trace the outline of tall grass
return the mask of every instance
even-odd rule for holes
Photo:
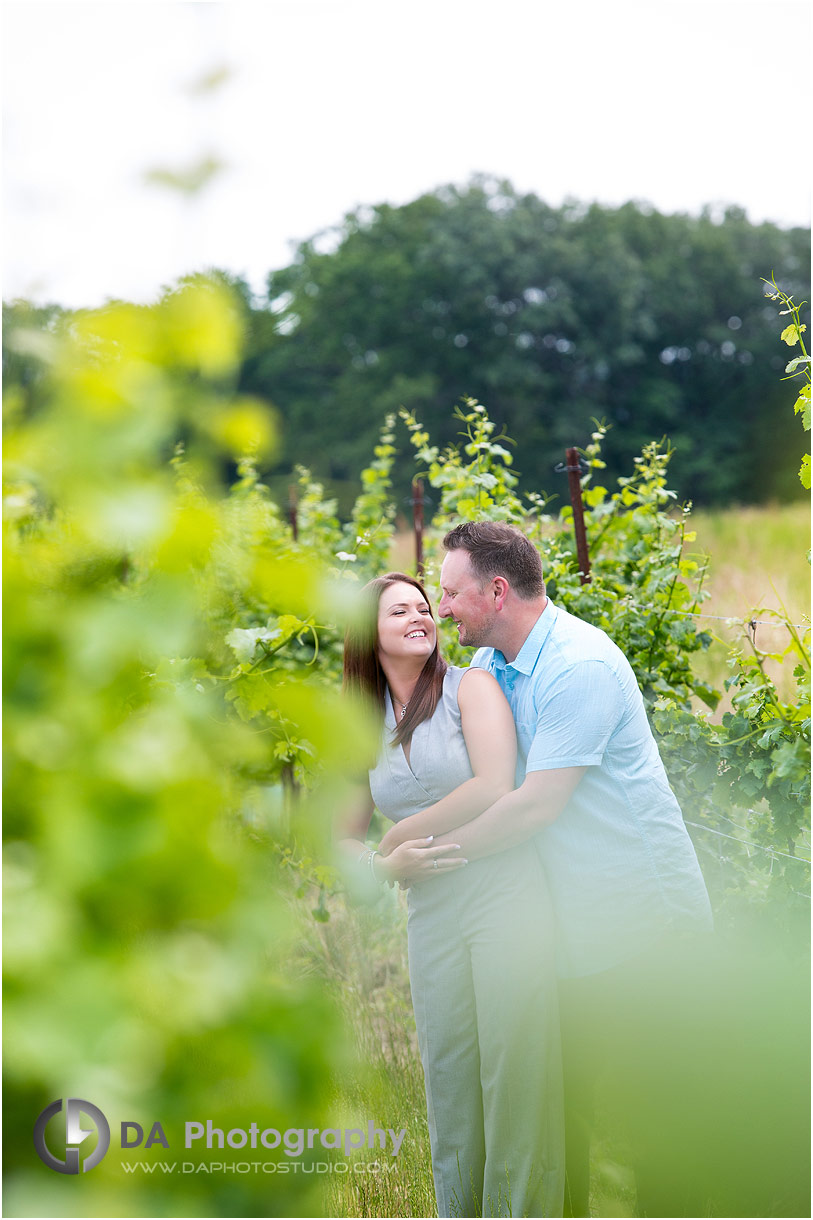
[[[330,1083],[335,1127],[364,1128],[371,1119],[377,1127],[406,1132],[397,1157],[391,1156],[391,1149],[360,1149],[346,1157],[339,1153],[332,1159],[350,1164],[350,1172],[329,1174],[325,1186],[325,1214],[330,1216],[429,1217],[436,1215],[422,1068],[418,1048],[408,979],[405,894],[384,888],[374,903],[355,903],[338,896],[331,901],[331,917],[326,923],[312,921],[307,904],[297,903],[303,927],[298,968],[317,973],[332,992],[343,1012],[353,1050]]]
[[[742,616],[758,605],[778,609],[784,605],[793,619],[810,611],[810,567],[806,557],[810,542],[810,507],[805,501],[793,504],[734,508],[723,510],[697,510],[691,514],[691,527],[698,535],[691,548],[710,556],[709,586],[713,597],[707,605],[709,612]]]
[[[688,545],[700,562],[708,558],[708,573],[705,586],[711,595],[701,608],[703,614],[735,619],[758,618],[755,641],[760,650],[779,653],[788,643],[788,631],[758,612],[762,610],[785,610],[794,624],[810,623],[810,565],[806,557],[810,546],[810,509],[806,503],[701,511],[692,514],[691,527],[698,534],[695,542]],[[697,654],[693,668],[707,683],[720,689],[730,672],[727,660],[730,647],[745,643],[744,629],[739,625],[713,619],[700,620],[714,641],[706,653]],[[784,697],[789,697],[793,689],[792,664],[781,666],[769,661],[766,667]],[[730,700],[725,696],[712,719],[718,720],[730,706]]]

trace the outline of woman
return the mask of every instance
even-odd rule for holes
[[[436,626],[425,591],[415,579],[392,572],[365,585],[370,620],[347,634],[344,659],[345,686],[373,700],[384,721],[379,756],[369,774],[371,799],[348,833],[346,848],[378,880],[408,885],[408,931],[410,978],[425,1084],[438,1215],[561,1216],[563,1180],[560,1053],[550,905],[538,854],[523,845],[470,864],[454,855],[455,845],[433,846],[431,837],[406,841],[385,856],[363,844],[374,805],[394,822],[429,808],[433,834],[445,833],[478,815],[514,786],[516,738],[509,706],[491,674],[449,666],[439,653]]]

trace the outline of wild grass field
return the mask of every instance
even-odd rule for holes
[[[359,1151],[355,1158],[367,1160],[371,1172],[328,1176],[324,1206],[329,1216],[435,1216],[435,1209],[422,1076],[410,1000],[406,956],[406,907],[404,894],[384,890],[375,905],[358,905],[336,898],[328,923],[314,923],[302,907],[302,960],[309,970],[317,972],[340,999],[360,1057],[334,1080],[337,1125],[356,1126],[372,1117],[379,1124],[408,1130],[395,1165],[375,1171],[376,1153]],[[810,615],[809,510],[804,504],[694,513],[691,522],[698,535],[690,550],[710,557],[707,586],[711,595],[702,612],[724,618],[766,617],[765,610],[785,608],[794,623],[806,624]],[[635,1214],[635,1190],[624,1141],[611,1119],[610,1097],[599,1094],[593,1157],[592,1215],[621,1218]],[[712,619],[706,623],[716,641],[696,662],[703,676],[719,687],[728,673],[727,648],[743,636],[740,627]],[[774,652],[784,647],[786,629],[761,622],[757,628],[757,645]],[[399,535],[391,562],[409,567],[411,558],[410,536]],[[773,666],[781,688],[792,689],[791,678]]]
[[[706,587],[711,595],[701,608],[702,613],[720,618],[701,620],[715,639],[708,651],[696,657],[695,670],[708,683],[719,688],[729,673],[727,658],[729,648],[743,641],[743,630],[737,623],[729,624],[719,619],[756,618],[756,647],[768,652],[780,652],[788,643],[787,629],[771,621],[766,611],[784,609],[795,624],[810,625],[811,571],[807,556],[810,545],[810,509],[806,501],[790,505],[774,505],[721,510],[699,510],[691,515],[691,526],[698,536],[686,549],[709,559]],[[769,661],[766,667],[784,695],[792,691],[792,666],[783,667]],[[713,717],[716,721],[731,704],[725,697]]]

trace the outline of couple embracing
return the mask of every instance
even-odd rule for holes
[[[370,801],[344,830],[346,850],[377,879],[407,886],[410,980],[425,1081],[434,1178],[439,1216],[588,1216],[589,1152],[595,1080],[600,1069],[622,1053],[613,1040],[622,1026],[629,1047],[630,979],[645,977],[647,954],[673,936],[710,927],[710,908],[699,866],[649,727],[640,690],[628,661],[603,632],[567,613],[546,597],[541,562],[533,544],[514,527],[491,522],[460,524],[445,536],[439,614],[455,620],[461,644],[478,648],[468,670],[448,665],[439,652],[431,605],[420,583],[398,572],[376,578],[365,587],[370,619],[347,634],[344,665],[346,686],[373,700],[383,719],[381,748],[370,774]],[[374,805],[394,823],[376,850],[363,844]],[[637,1164],[640,1207],[647,1167]],[[644,1129],[650,1117],[644,1100],[637,1108]],[[647,1041],[646,1019],[637,1033]]]

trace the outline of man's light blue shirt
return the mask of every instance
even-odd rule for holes
[[[710,903],[697,859],[653,738],[635,676],[627,659],[605,633],[549,602],[512,663],[492,647],[478,650],[470,664],[492,672],[506,695],[515,719],[518,741],[517,786],[528,772],[571,767],[588,768],[560,817],[534,837],[550,885],[557,921],[557,946],[560,976],[569,977],[595,973],[622,962],[671,929],[711,927]]]

